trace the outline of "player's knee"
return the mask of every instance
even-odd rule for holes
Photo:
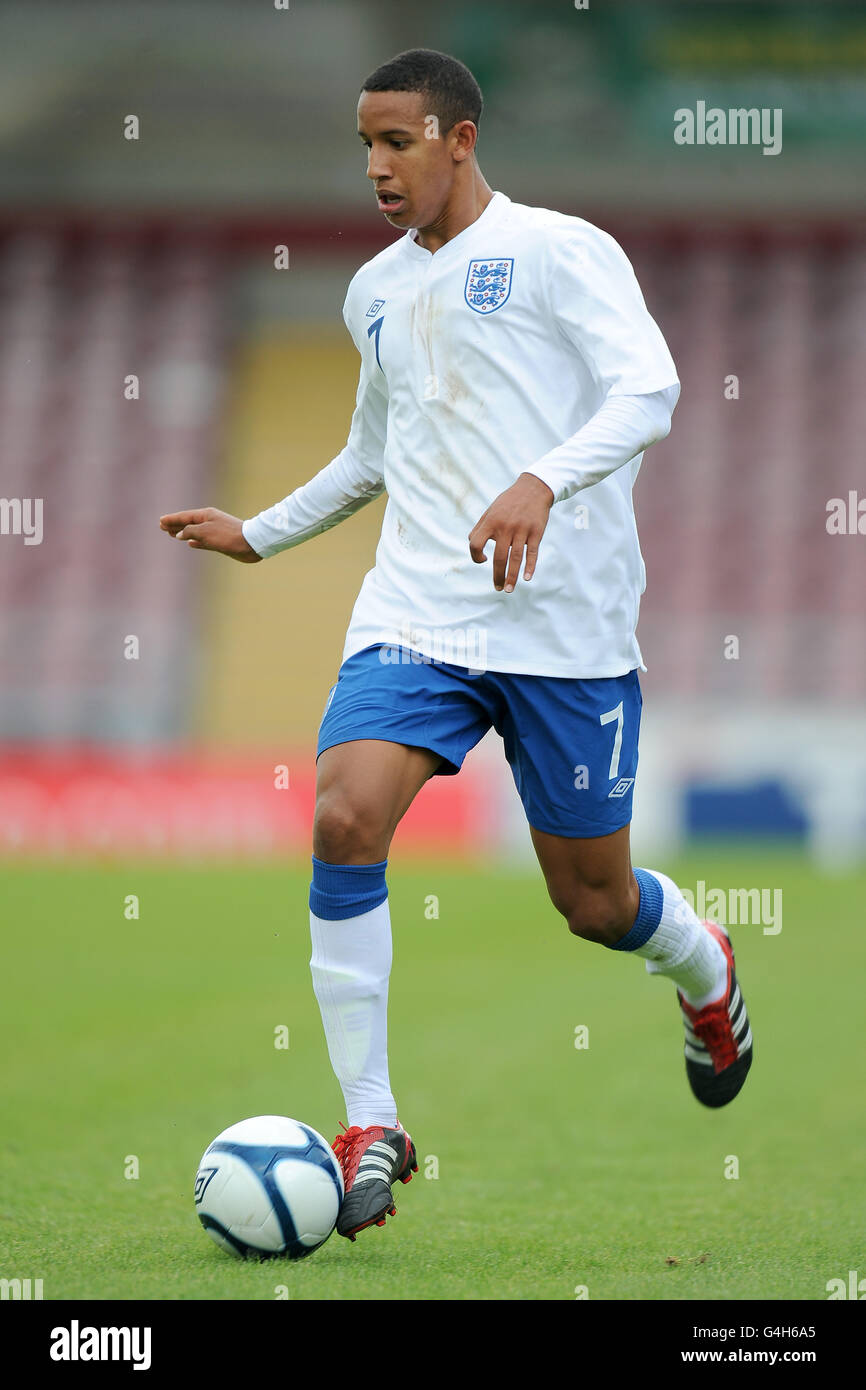
[[[379,862],[387,856],[390,838],[387,827],[383,826],[372,808],[355,802],[344,796],[332,794],[317,800],[313,831],[313,852],[317,858],[331,864],[365,863]]]
[[[609,946],[618,941],[631,927],[635,915],[628,900],[610,892],[577,892],[569,903],[565,916],[571,933],[593,943]]]

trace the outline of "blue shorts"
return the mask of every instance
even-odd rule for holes
[[[382,645],[369,646],[344,661],[327,699],[318,737],[317,757],[329,747],[354,740],[373,739],[427,748],[443,756],[438,774],[456,775],[467,752],[478,743],[492,725],[500,735],[530,827],[563,837],[590,838],[607,835],[630,823],[642,701],[637,670],[615,678],[577,679],[476,671],[426,658],[408,649]]]

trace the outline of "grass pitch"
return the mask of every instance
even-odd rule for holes
[[[3,1060],[1,1275],[44,1280],[45,1299],[263,1300],[286,1286],[290,1299],[536,1299],[649,1300],[826,1299],[826,1281],[862,1267],[863,1177],[866,1137],[862,996],[866,948],[861,911],[866,875],[819,879],[794,855],[708,851],[662,867],[684,885],[765,886],[784,890],[783,928],[776,936],[753,924],[731,929],[755,1035],[755,1063],[742,1095],[727,1109],[711,1113],[694,1102],[685,1079],[680,1018],[671,982],[647,977],[642,962],[573,939],[549,903],[539,874],[393,861],[389,874],[395,953],[390,1010],[391,1075],[401,1119],[415,1138],[421,1172],[395,1191],[398,1217],[350,1242],[334,1236],[307,1261],[236,1262],[211,1243],[194,1216],[191,1187],[200,1155],[217,1132],[247,1115],[282,1112],[302,1119],[332,1138],[345,1115],[328,1059],[308,969],[307,867],[3,866],[6,1045]],[[139,918],[124,915],[130,894],[139,897]],[[273,1045],[280,1026],[289,1028],[289,1049]]]

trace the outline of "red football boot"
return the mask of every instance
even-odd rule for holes
[[[363,1129],[358,1126],[347,1128],[341,1124],[343,1133],[338,1134],[332,1146],[343,1171],[345,1192],[336,1227],[338,1233],[354,1241],[358,1232],[372,1225],[385,1226],[387,1214],[396,1215],[391,1188],[396,1179],[407,1184],[418,1169],[416,1154],[411,1138],[402,1127],[394,1129],[373,1125]]]
[[[685,1055],[687,1076],[694,1094],[701,1103],[712,1108],[718,1108],[730,1102],[743,1086],[753,1059],[753,1040],[746,1007],[735,975],[733,950],[727,933],[723,927],[705,920],[704,925],[722,946],[727,962],[727,986],[724,996],[697,1011],[687,1004],[679,990],[677,994],[685,1028]]]

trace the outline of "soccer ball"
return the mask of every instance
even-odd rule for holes
[[[206,1150],[199,1165],[194,1188],[195,1208],[202,1224],[219,1247],[237,1256],[304,1258],[320,1247],[333,1232],[344,1193],[343,1172],[327,1140],[310,1126],[283,1116],[260,1116],[236,1123],[219,1134]]]

